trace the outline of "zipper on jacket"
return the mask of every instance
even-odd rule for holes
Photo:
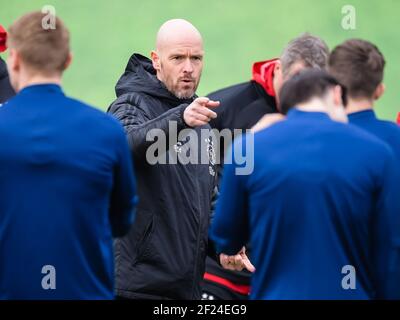
[[[199,250],[200,252],[199,244],[201,236],[202,228],[202,221],[201,216],[200,214],[199,221],[199,230],[197,235],[196,248],[195,261],[194,270],[194,274],[192,286],[192,300],[194,295],[194,290],[198,276],[197,273],[197,267],[199,260]]]
[[[194,269],[194,274],[192,286],[192,297],[191,297],[193,300],[194,293],[194,289],[196,284],[196,280],[199,278],[197,274],[198,265],[199,259],[199,250],[200,252],[199,243],[201,238],[202,226],[202,217],[200,200],[198,200],[198,207],[200,211],[199,214],[199,230],[197,235],[196,248],[195,262]],[[197,172],[196,183],[198,191],[200,192],[199,183],[199,172]]]

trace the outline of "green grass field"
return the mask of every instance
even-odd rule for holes
[[[252,62],[278,56],[287,42],[301,33],[307,31],[320,36],[325,39],[331,48],[347,38],[360,37],[376,43],[384,54],[387,62],[385,77],[387,92],[377,104],[378,114],[383,118],[394,119],[400,108],[400,35],[399,28],[400,1],[396,0],[256,0],[236,1],[220,0],[216,1],[172,0],[167,1],[107,0],[20,0],[16,1],[0,0],[0,24],[8,27],[13,20],[28,11],[41,9],[43,5],[54,5],[57,14],[67,23],[72,35],[73,63],[65,75],[64,86],[67,93],[105,110],[114,98],[114,84],[124,69],[130,54],[136,52],[148,55],[154,44],[155,35],[160,25],[165,21],[172,18],[184,18],[192,22],[201,32],[205,41],[206,54],[203,75],[198,94],[203,95],[225,86],[248,80]],[[344,30],[341,25],[343,15],[341,11],[344,5],[353,5],[356,10],[356,30]]]

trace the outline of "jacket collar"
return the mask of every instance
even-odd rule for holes
[[[53,93],[64,94],[60,85],[52,83],[45,83],[43,84],[36,84],[27,86],[22,89],[19,93],[19,94],[36,93]]]
[[[369,110],[365,110],[352,113],[348,114],[348,118],[351,120],[358,119],[368,119],[372,120],[377,118],[376,117],[375,112],[371,109],[367,109]]]
[[[302,111],[295,108],[293,108],[288,112],[287,117],[288,120],[293,119],[305,119],[324,120],[330,120],[330,118],[328,114],[323,112]]]

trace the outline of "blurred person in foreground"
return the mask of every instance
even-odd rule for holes
[[[249,240],[252,248],[252,259],[255,269],[252,279],[251,299],[391,299],[400,298],[400,240],[400,199],[398,195],[399,168],[392,150],[382,141],[361,129],[346,123],[342,88],[333,77],[322,71],[304,71],[284,84],[280,94],[281,110],[288,118],[254,134],[254,153],[255,171],[250,175],[235,176],[236,163],[225,165],[221,193],[210,235],[221,255],[221,264],[227,269],[242,270],[249,262],[240,255],[235,255]]]
[[[257,131],[274,122],[284,119],[279,106],[279,92],[284,82],[302,70],[307,69],[326,69],[328,63],[329,49],[325,42],[320,37],[305,33],[288,42],[279,59],[273,59],[254,63],[252,69],[252,80],[228,87],[209,94],[209,98],[220,101],[221,105],[216,109],[217,117],[210,121],[211,127],[220,130],[229,129],[234,137],[234,129]],[[207,258],[203,289],[203,299],[221,299],[225,300],[236,299],[247,299],[250,292],[250,280],[251,274],[247,269],[240,272],[231,272],[222,268],[211,255]],[[222,162],[225,154],[225,140],[217,149]]]
[[[60,19],[55,17],[55,29],[42,29],[43,14],[39,11],[26,14],[14,22],[9,29],[8,45],[10,50],[7,63],[12,86],[18,94],[0,108],[0,278],[0,299],[113,299],[114,276],[113,237],[123,236],[129,229],[133,219],[136,200],[134,177],[127,141],[122,128],[116,120],[102,112],[79,101],[66,96],[61,87],[62,74],[71,62],[68,30]]]

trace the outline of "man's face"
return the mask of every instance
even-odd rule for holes
[[[172,43],[165,46],[162,49],[152,53],[153,63],[154,66],[157,71],[157,76],[161,82],[162,81],[169,91],[173,93],[177,97],[181,99],[187,99],[193,97],[195,93],[199,83],[203,66],[203,57],[204,53],[201,41],[193,40],[194,41],[187,40],[185,41],[180,41],[177,43]]]

